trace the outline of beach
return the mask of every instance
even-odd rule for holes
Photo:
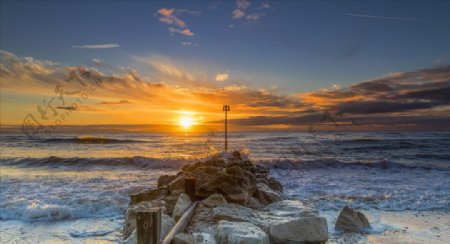
[[[298,132],[232,132],[230,136],[230,148],[247,152],[253,162],[270,168],[270,174],[282,184],[287,198],[299,200],[319,210],[320,214],[327,219],[329,234],[329,243],[446,243],[449,239],[450,213],[450,192],[448,188],[450,181],[450,156],[446,150],[450,145],[449,134],[444,132],[322,132],[318,133]],[[184,165],[195,162],[208,155],[222,150],[222,134],[202,134],[126,133],[77,135],[68,133],[63,133],[35,141],[19,134],[2,134],[0,138],[1,158],[0,162],[2,193],[0,199],[1,241],[7,243],[58,243],[62,242],[81,243],[88,241],[113,243],[122,241],[122,228],[130,194],[156,187],[158,177],[165,174],[174,174]],[[343,234],[334,230],[334,224],[341,208],[348,205],[364,213],[373,227],[369,234]]]

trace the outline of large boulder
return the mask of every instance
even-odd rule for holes
[[[336,222],[335,227],[336,230],[341,231],[348,232],[363,233],[367,232],[371,227],[369,222],[365,215],[362,213],[351,208],[347,206],[341,210],[341,211]]]
[[[243,243],[248,244],[270,244],[269,239],[266,233],[258,227],[250,223],[246,222],[239,222],[219,221],[216,231],[216,238],[219,244],[239,244]]]
[[[304,217],[282,222],[277,224],[271,225],[269,229],[269,233],[271,238],[274,242],[285,243],[301,243],[320,242],[324,242],[328,240],[328,233],[327,222],[325,218],[321,217]]]
[[[173,211],[172,217],[177,221],[182,216],[192,203],[188,195],[184,193],[181,193],[179,196],[174,208]]]

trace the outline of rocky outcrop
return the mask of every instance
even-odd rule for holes
[[[371,227],[369,222],[366,216],[362,213],[351,208],[347,206],[341,210],[341,211],[338,217],[335,225],[335,229],[339,231],[348,232],[363,233],[368,232],[368,231]]]
[[[258,227],[250,223],[244,222],[238,222],[220,221],[217,226],[216,235],[216,239],[219,244],[239,244],[243,243],[248,244],[269,244],[269,238],[267,234],[262,230]]]
[[[246,156],[238,152],[229,153],[225,152],[196,163],[185,165],[180,172],[175,175],[163,175],[158,180],[158,188],[132,195],[124,227],[124,239],[128,238],[129,243],[135,242],[135,210],[144,209],[152,207],[161,207],[164,214],[161,233],[161,239],[168,233],[164,231],[175,224],[174,220],[178,220],[191,205],[191,200],[184,192],[185,188],[184,183],[186,178],[194,177],[196,181],[195,198],[200,201],[196,206],[194,213],[183,233],[176,234],[172,242],[185,244],[190,243],[288,243],[325,242],[328,238],[326,219],[320,217],[315,209],[305,206],[302,202],[294,200],[283,200],[283,188],[281,184],[269,175],[269,171],[266,167],[251,163]]]
[[[158,180],[158,187],[167,191],[171,195],[177,195],[184,192],[184,182],[187,177],[194,177],[196,180],[196,194],[198,198],[203,199],[213,194],[218,193],[222,195],[228,202],[246,205],[253,204],[254,207],[259,205],[254,203],[266,204],[281,200],[281,194],[282,188],[281,184],[274,179],[268,176],[268,169],[263,166],[256,166],[249,161],[247,157],[242,155],[239,152],[225,153],[213,156],[205,161],[185,165],[177,175],[163,175]],[[148,193],[139,199],[148,199],[157,193]],[[258,200],[257,203],[252,197]],[[161,189],[158,193],[163,193]]]

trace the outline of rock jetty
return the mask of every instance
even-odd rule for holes
[[[297,200],[288,200],[283,197],[283,188],[281,184],[269,175],[269,170],[261,165],[255,165],[244,155],[239,152],[225,152],[212,156],[204,161],[186,165],[175,175],[163,175],[158,180],[158,188],[148,190],[131,196],[130,202],[123,229],[123,236],[126,243],[136,243],[136,211],[157,207],[162,208],[160,239],[164,239],[176,222],[191,205],[193,201],[198,201],[192,217],[183,231],[174,236],[172,243],[261,243],[323,243],[328,240],[327,220],[319,216],[318,211],[305,205]],[[195,190],[195,199],[191,199],[185,192],[185,179],[194,177],[196,181]]]

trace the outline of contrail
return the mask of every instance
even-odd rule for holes
[[[349,16],[360,17],[367,18],[384,19],[392,20],[409,21],[413,21],[416,19],[410,18],[393,17],[385,16],[367,15],[351,13],[349,13],[345,14]]]

